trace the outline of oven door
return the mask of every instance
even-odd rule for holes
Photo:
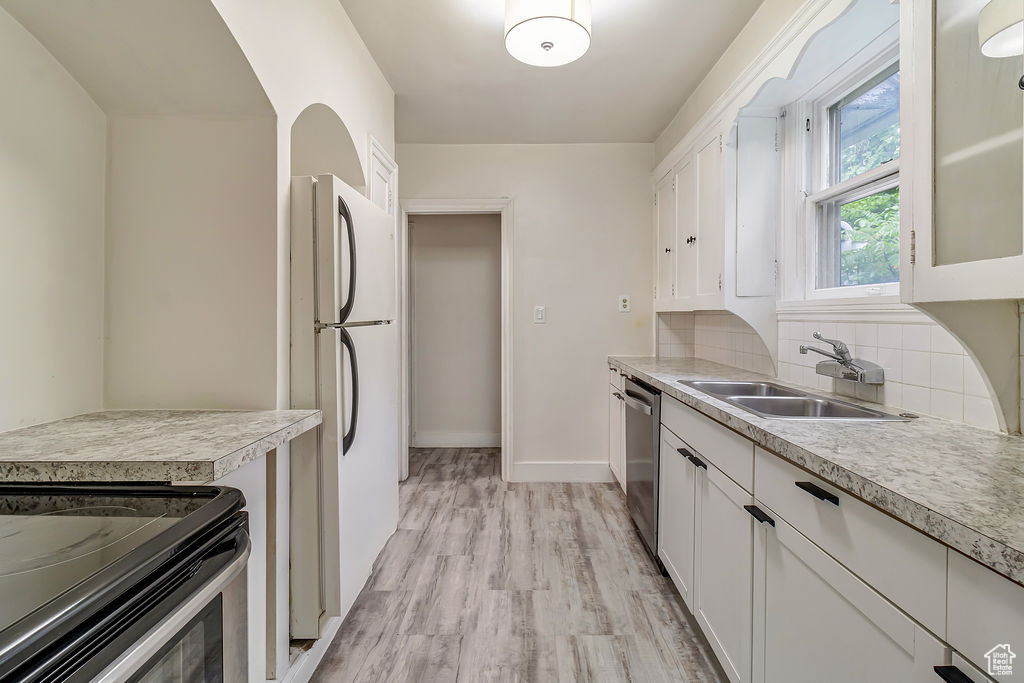
[[[248,680],[246,564],[250,551],[250,542],[245,529],[237,529],[231,543],[221,546],[222,557],[205,559],[219,570],[210,576],[158,623],[124,649],[123,654],[92,680],[97,682],[110,683],[126,681],[133,683],[209,683],[222,681],[244,683]]]

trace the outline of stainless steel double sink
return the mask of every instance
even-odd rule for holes
[[[844,401],[823,397],[764,381],[747,381],[679,380],[680,383],[699,390],[732,405],[764,418],[799,420],[882,421],[909,421],[910,417],[894,415]]]

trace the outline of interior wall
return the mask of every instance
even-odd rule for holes
[[[0,8],[0,86],[5,104],[0,110],[0,289],[6,294],[0,301],[4,332],[0,337],[0,432],[102,409],[104,265],[103,243],[106,152],[106,116],[85,91],[32,35]]]
[[[647,144],[509,145],[409,145],[398,145],[402,198],[509,197],[513,200],[512,252],[513,478],[520,480],[610,480],[607,462],[607,356],[611,354],[649,355],[652,351],[653,298],[651,225],[653,206],[649,182],[653,146]],[[632,296],[631,313],[617,311],[619,294]],[[533,323],[533,307],[546,305],[547,323]]]
[[[743,72],[771,42],[775,36],[807,0],[764,0],[744,27],[655,141],[654,158],[656,163],[660,163]]]
[[[412,446],[418,447],[498,447],[501,433],[501,215],[458,215],[421,215],[409,219],[409,242],[411,325]]]
[[[110,118],[109,217],[106,238],[107,273],[105,403],[107,408],[167,408],[222,409],[275,408],[275,307],[277,231],[275,224],[275,119],[235,120],[115,116]]]

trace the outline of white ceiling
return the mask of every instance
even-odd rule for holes
[[[762,0],[593,0],[593,39],[590,51],[574,64],[550,69],[525,66],[506,54],[503,40],[504,0],[340,0],[397,94],[397,137],[401,143],[541,143],[564,142],[650,142],[660,133],[753,13]]]

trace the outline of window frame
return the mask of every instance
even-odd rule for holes
[[[880,303],[899,301],[899,282],[822,288],[817,287],[819,257],[820,211],[824,204],[840,197],[850,201],[899,186],[900,158],[894,159],[855,177],[832,184],[831,178],[835,141],[832,134],[831,108],[899,63],[899,40],[891,40],[881,47],[873,46],[835,71],[786,109],[810,120],[811,124],[798,149],[787,148],[787,154],[794,154],[799,178],[796,189],[802,203],[797,229],[797,243],[802,246],[804,273],[802,286],[790,287],[786,290],[801,294],[798,300],[839,303],[843,300],[860,303],[870,300]]]

